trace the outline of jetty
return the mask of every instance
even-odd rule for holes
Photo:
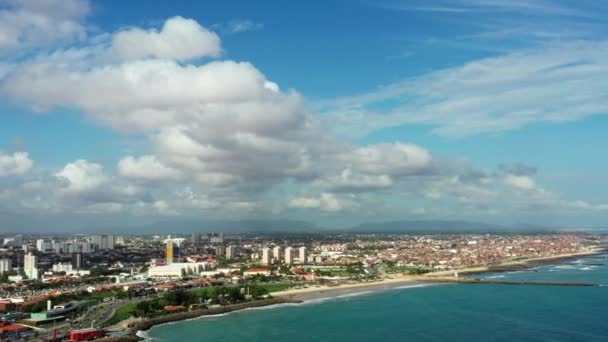
[[[486,284],[509,285],[527,285],[550,286],[571,286],[587,287],[600,286],[601,284],[586,282],[575,282],[553,281],[541,281],[519,280],[495,279],[464,278],[459,278],[441,277],[433,278],[429,277],[429,281],[437,283],[455,283],[478,284]]]

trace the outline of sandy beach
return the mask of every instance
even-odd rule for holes
[[[565,254],[546,257],[532,258],[504,262],[499,264],[482,266],[470,267],[454,270],[433,272],[424,275],[429,278],[436,277],[454,276],[455,271],[462,275],[492,272],[498,272],[530,268],[530,267],[540,264],[550,263],[579,257],[583,257],[606,253],[606,249],[599,247],[595,247],[587,250],[575,253]]]
[[[297,300],[309,300],[330,297],[335,297],[359,292],[384,290],[404,286],[421,286],[430,284],[432,281],[425,281],[425,278],[419,276],[399,275],[395,275],[382,279],[374,281],[354,283],[349,283],[329,286],[325,285],[310,286],[305,288],[297,288],[271,293],[275,297],[286,297]]]
[[[354,293],[372,291],[384,290],[404,286],[410,286],[414,287],[434,284],[434,278],[449,277],[453,276],[455,272],[462,274],[473,274],[491,272],[509,271],[515,269],[523,269],[532,267],[538,264],[554,262],[573,258],[582,257],[605,253],[604,249],[598,247],[576,253],[567,254],[538,258],[532,258],[514,261],[510,261],[494,265],[463,268],[456,270],[431,272],[423,275],[413,275],[389,274],[386,278],[368,282],[348,283],[330,286],[326,285],[319,285],[302,288],[295,288],[272,293],[273,297],[285,297],[296,300],[303,300],[303,301],[315,299],[341,296]]]

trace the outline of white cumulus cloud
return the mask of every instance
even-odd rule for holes
[[[128,60],[133,60],[145,58],[158,58],[185,61],[207,56],[216,57],[220,55],[221,51],[220,39],[216,34],[206,29],[194,20],[181,17],[178,16],[168,19],[160,31],[154,29],[146,30],[139,28],[133,28],[119,32],[113,37],[112,47],[121,58]]]
[[[4,154],[0,152],[0,176],[7,176],[20,175],[30,171],[34,163],[29,157],[29,154],[25,152],[16,152],[11,155],[9,154]]]
[[[70,42],[76,40],[83,40],[86,36],[86,29],[81,21],[88,14],[90,6],[87,0],[45,0],[41,1],[27,0],[6,0],[4,9],[0,8],[0,52],[13,51],[24,51],[24,49],[48,46],[54,44]]]
[[[339,199],[334,195],[330,193],[323,193],[318,197],[296,197],[291,199],[288,203],[288,207],[292,208],[309,209],[318,209],[322,211],[333,212],[340,211],[344,209],[352,206],[352,203]]]
[[[153,155],[148,155],[137,158],[130,156],[123,158],[117,164],[118,174],[124,177],[142,180],[154,181],[159,180],[176,179],[180,176],[179,172],[164,165]]]
[[[66,182],[65,185],[67,191],[76,193],[80,192],[84,192],[97,189],[108,180],[104,173],[103,168],[100,164],[89,162],[85,160],[76,160],[78,161],[66,164],[62,170],[56,173],[56,177]]]

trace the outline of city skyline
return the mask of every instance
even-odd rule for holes
[[[0,3],[0,233],[24,230],[102,232],[107,228],[167,225],[184,220],[309,222],[317,227],[340,228],[381,221],[469,221],[509,227],[561,227],[604,226],[608,215],[607,178],[608,164],[602,156],[608,145],[604,132],[608,126],[605,81],[608,50],[604,13],[608,6],[591,2],[444,0],[431,5],[424,1],[342,1],[252,4],[236,1],[215,4],[194,2],[162,3],[76,0],[39,2],[18,0]]]

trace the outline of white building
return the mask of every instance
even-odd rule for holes
[[[266,265],[270,265],[271,261],[270,248],[266,247],[262,249],[262,264]]]
[[[52,272],[54,273],[58,273],[63,272],[67,275],[71,276],[74,275],[80,276],[89,275],[91,271],[85,270],[77,270],[72,268],[74,267],[70,264],[64,263],[59,263],[57,264],[53,264],[52,268]]]
[[[38,263],[38,257],[30,252],[26,255],[24,257],[24,272],[26,276],[30,279],[38,279],[39,275],[38,268],[37,269]]]
[[[288,265],[292,265],[293,263],[293,258],[294,256],[293,249],[292,247],[288,247],[284,249],[286,250],[285,251],[284,255],[285,259],[285,264]]]
[[[99,250],[114,249],[114,235],[108,234],[102,234],[100,235],[96,235],[91,238],[92,242],[96,247]]]
[[[12,261],[11,259],[3,258],[4,259],[0,259],[0,274],[13,271],[12,270]]]
[[[229,245],[226,249],[226,259],[233,259],[235,258],[237,253],[236,252],[236,247],[232,245]]]
[[[39,252],[44,253],[52,252],[53,250],[53,245],[51,241],[49,241],[42,239],[38,239],[36,242],[36,248]]]
[[[17,235],[15,235],[13,239],[13,246],[17,248],[18,248],[22,247],[23,243],[23,235],[19,234]]]
[[[172,264],[161,266],[156,266],[148,268],[148,277],[153,278],[179,278],[187,276],[198,276],[201,272],[205,270],[206,263],[172,263]]]
[[[302,264],[306,264],[307,260],[307,247],[303,246],[299,248],[299,263]]]
[[[281,264],[282,250],[281,246],[275,246],[273,250],[273,260],[275,260],[277,264]]]
[[[55,273],[63,272],[67,273],[72,271],[73,269],[72,265],[70,264],[59,263],[57,264],[53,264],[52,267],[52,271]]]

